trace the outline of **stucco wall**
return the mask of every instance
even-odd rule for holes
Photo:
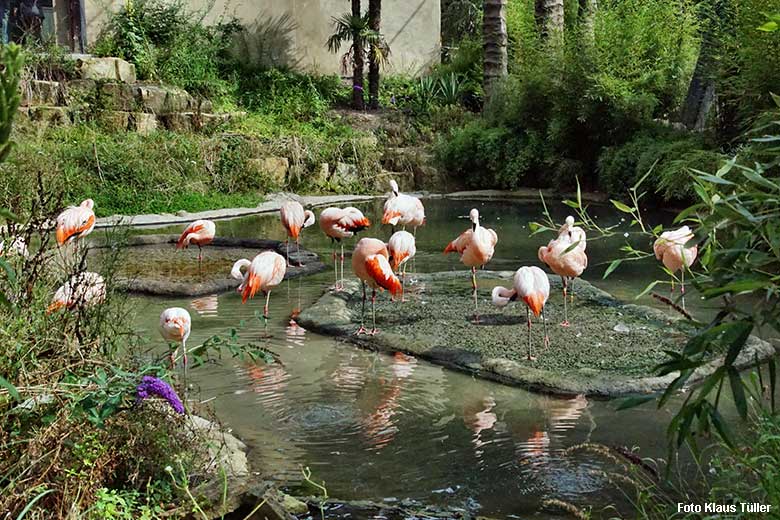
[[[193,0],[188,3],[193,10],[205,10],[210,5],[214,6],[204,15],[206,23],[213,22],[224,16],[235,16],[249,29],[239,42],[238,49],[251,60],[291,66],[303,70],[322,73],[341,73],[341,53],[334,54],[327,51],[325,44],[332,31],[332,18],[349,11],[351,3],[345,0]],[[383,2],[382,31],[392,50],[389,67],[390,72],[417,74],[440,59],[440,0],[395,0]],[[109,13],[123,4],[124,0],[84,0],[88,41],[94,41]],[[364,0],[364,10],[368,3]]]

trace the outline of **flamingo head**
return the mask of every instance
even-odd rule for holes
[[[479,211],[475,208],[474,208],[470,210],[469,214],[469,218],[472,223],[474,229],[475,228],[479,225]]]
[[[80,206],[91,210],[92,209],[94,208],[94,201],[91,199],[85,199],[80,205]]]
[[[391,189],[393,193],[393,194],[397,196],[399,193],[399,188],[397,182],[393,179],[391,179],[390,182]]]

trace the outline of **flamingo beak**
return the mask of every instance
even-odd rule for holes
[[[47,308],[46,312],[47,314],[51,314],[65,307],[64,303],[58,300],[51,303]]]

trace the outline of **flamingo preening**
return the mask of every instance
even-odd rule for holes
[[[186,342],[191,332],[191,326],[192,322],[191,317],[188,311],[182,308],[176,307],[164,309],[160,316],[159,330],[162,337],[169,343],[180,343],[182,348],[184,380],[183,381],[185,389],[187,388],[187,357]],[[180,347],[177,346],[170,354],[170,364],[172,371],[175,367],[176,363],[176,356]]]
[[[672,272],[672,280],[671,291],[674,292],[674,273],[681,270],[681,300],[682,308],[685,309],[685,293],[684,278],[685,270],[691,267],[697,256],[698,252],[697,244],[686,248],[686,244],[694,239],[694,234],[688,226],[684,226],[679,229],[662,233],[658,239],[654,242],[653,247],[656,258],[661,261],[668,271]]]
[[[81,308],[101,303],[105,301],[106,293],[106,285],[103,277],[96,273],[92,272],[82,272],[74,275],[60,287],[56,291],[50,304],[47,310],[50,313],[63,308],[70,310]]]
[[[300,252],[299,238],[301,230],[315,224],[315,214],[310,210],[304,210],[303,206],[297,201],[286,201],[280,208],[280,216],[281,222],[287,233],[286,248],[287,266],[291,266],[289,259],[289,238],[295,239],[296,244],[296,253]]]
[[[390,196],[384,204],[384,211],[382,220],[382,224],[388,224],[394,227],[400,224],[405,229],[407,225],[412,226],[415,236],[417,227],[422,226],[425,222],[425,214],[423,205],[419,198],[399,192],[399,188],[396,180],[390,180],[390,184],[392,192]]]
[[[209,244],[214,240],[215,234],[215,222],[208,220],[196,220],[186,227],[180,236],[177,243],[177,249],[186,249],[190,244],[194,244],[199,248],[198,261],[199,272],[200,271],[202,262],[202,247]]]
[[[584,230],[576,225],[573,216],[568,216],[559,231],[559,236],[549,242],[547,246],[539,247],[538,256],[541,261],[550,267],[553,272],[561,277],[563,289],[564,309],[564,319],[560,326],[569,326],[567,304],[568,287],[571,282],[573,294],[573,285],[574,279],[580,276],[587,267],[588,259],[585,252],[586,246],[586,235]]]
[[[408,262],[416,255],[416,248],[415,237],[410,233],[406,231],[398,231],[393,234],[388,242],[387,247],[389,255],[389,262],[394,272],[399,273],[399,267],[402,271],[401,276],[402,284],[401,301],[404,302],[404,291]]]
[[[549,280],[546,273],[536,266],[526,266],[517,270],[513,278],[513,288],[509,289],[499,286],[495,287],[492,292],[492,298],[493,304],[499,307],[503,307],[520,298],[527,306],[528,348],[527,360],[531,361],[535,359],[532,355],[531,336],[531,312],[537,317],[541,315],[544,331],[544,343],[545,347],[549,346],[549,341],[544,314],[544,308],[549,297],[550,287]]]
[[[283,281],[286,271],[286,259],[276,252],[270,251],[264,251],[256,256],[251,262],[246,259],[241,259],[235,262],[231,271],[231,277],[242,281],[237,290],[242,296],[242,303],[246,303],[247,299],[253,298],[258,291],[266,292],[266,299],[263,312],[263,318],[267,321],[269,315],[268,310],[271,290]],[[246,272],[242,272],[242,268],[246,268]]]
[[[457,238],[448,244],[444,251],[445,254],[452,252],[459,252],[461,263],[471,268],[472,276],[472,285],[475,310],[475,322],[479,323],[476,271],[477,267],[484,266],[493,256],[498,238],[494,230],[482,227],[479,222],[479,213],[477,209],[471,209],[469,215],[472,224],[471,228],[465,231]]]
[[[322,211],[320,214],[319,224],[324,233],[330,238],[333,245],[333,257],[335,273],[335,281],[334,290],[342,290],[344,287],[344,247],[342,240],[353,236],[371,225],[369,219],[365,217],[361,211],[353,207],[342,208],[330,207]],[[336,262],[336,254],[335,243],[337,242],[341,243],[341,276],[339,279],[338,268]]]
[[[56,236],[57,242],[60,246],[75,240],[80,239],[88,235],[93,231],[95,224],[94,203],[92,199],[86,199],[78,206],[70,206],[60,213],[56,221]]]
[[[357,243],[352,256],[352,267],[354,272],[361,281],[363,294],[360,328],[355,333],[356,335],[365,334],[374,335],[379,332],[376,326],[375,304],[377,288],[386,289],[394,296],[398,295],[402,290],[401,282],[394,274],[389,262],[389,254],[386,246],[382,241],[372,238],[363,238]],[[366,295],[366,284],[372,287],[372,328],[370,332],[365,329],[364,322]]]

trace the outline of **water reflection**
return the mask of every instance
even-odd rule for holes
[[[218,310],[219,300],[218,295],[210,295],[194,299],[190,303],[190,307],[197,312],[200,316],[207,317],[216,317],[218,314]]]

